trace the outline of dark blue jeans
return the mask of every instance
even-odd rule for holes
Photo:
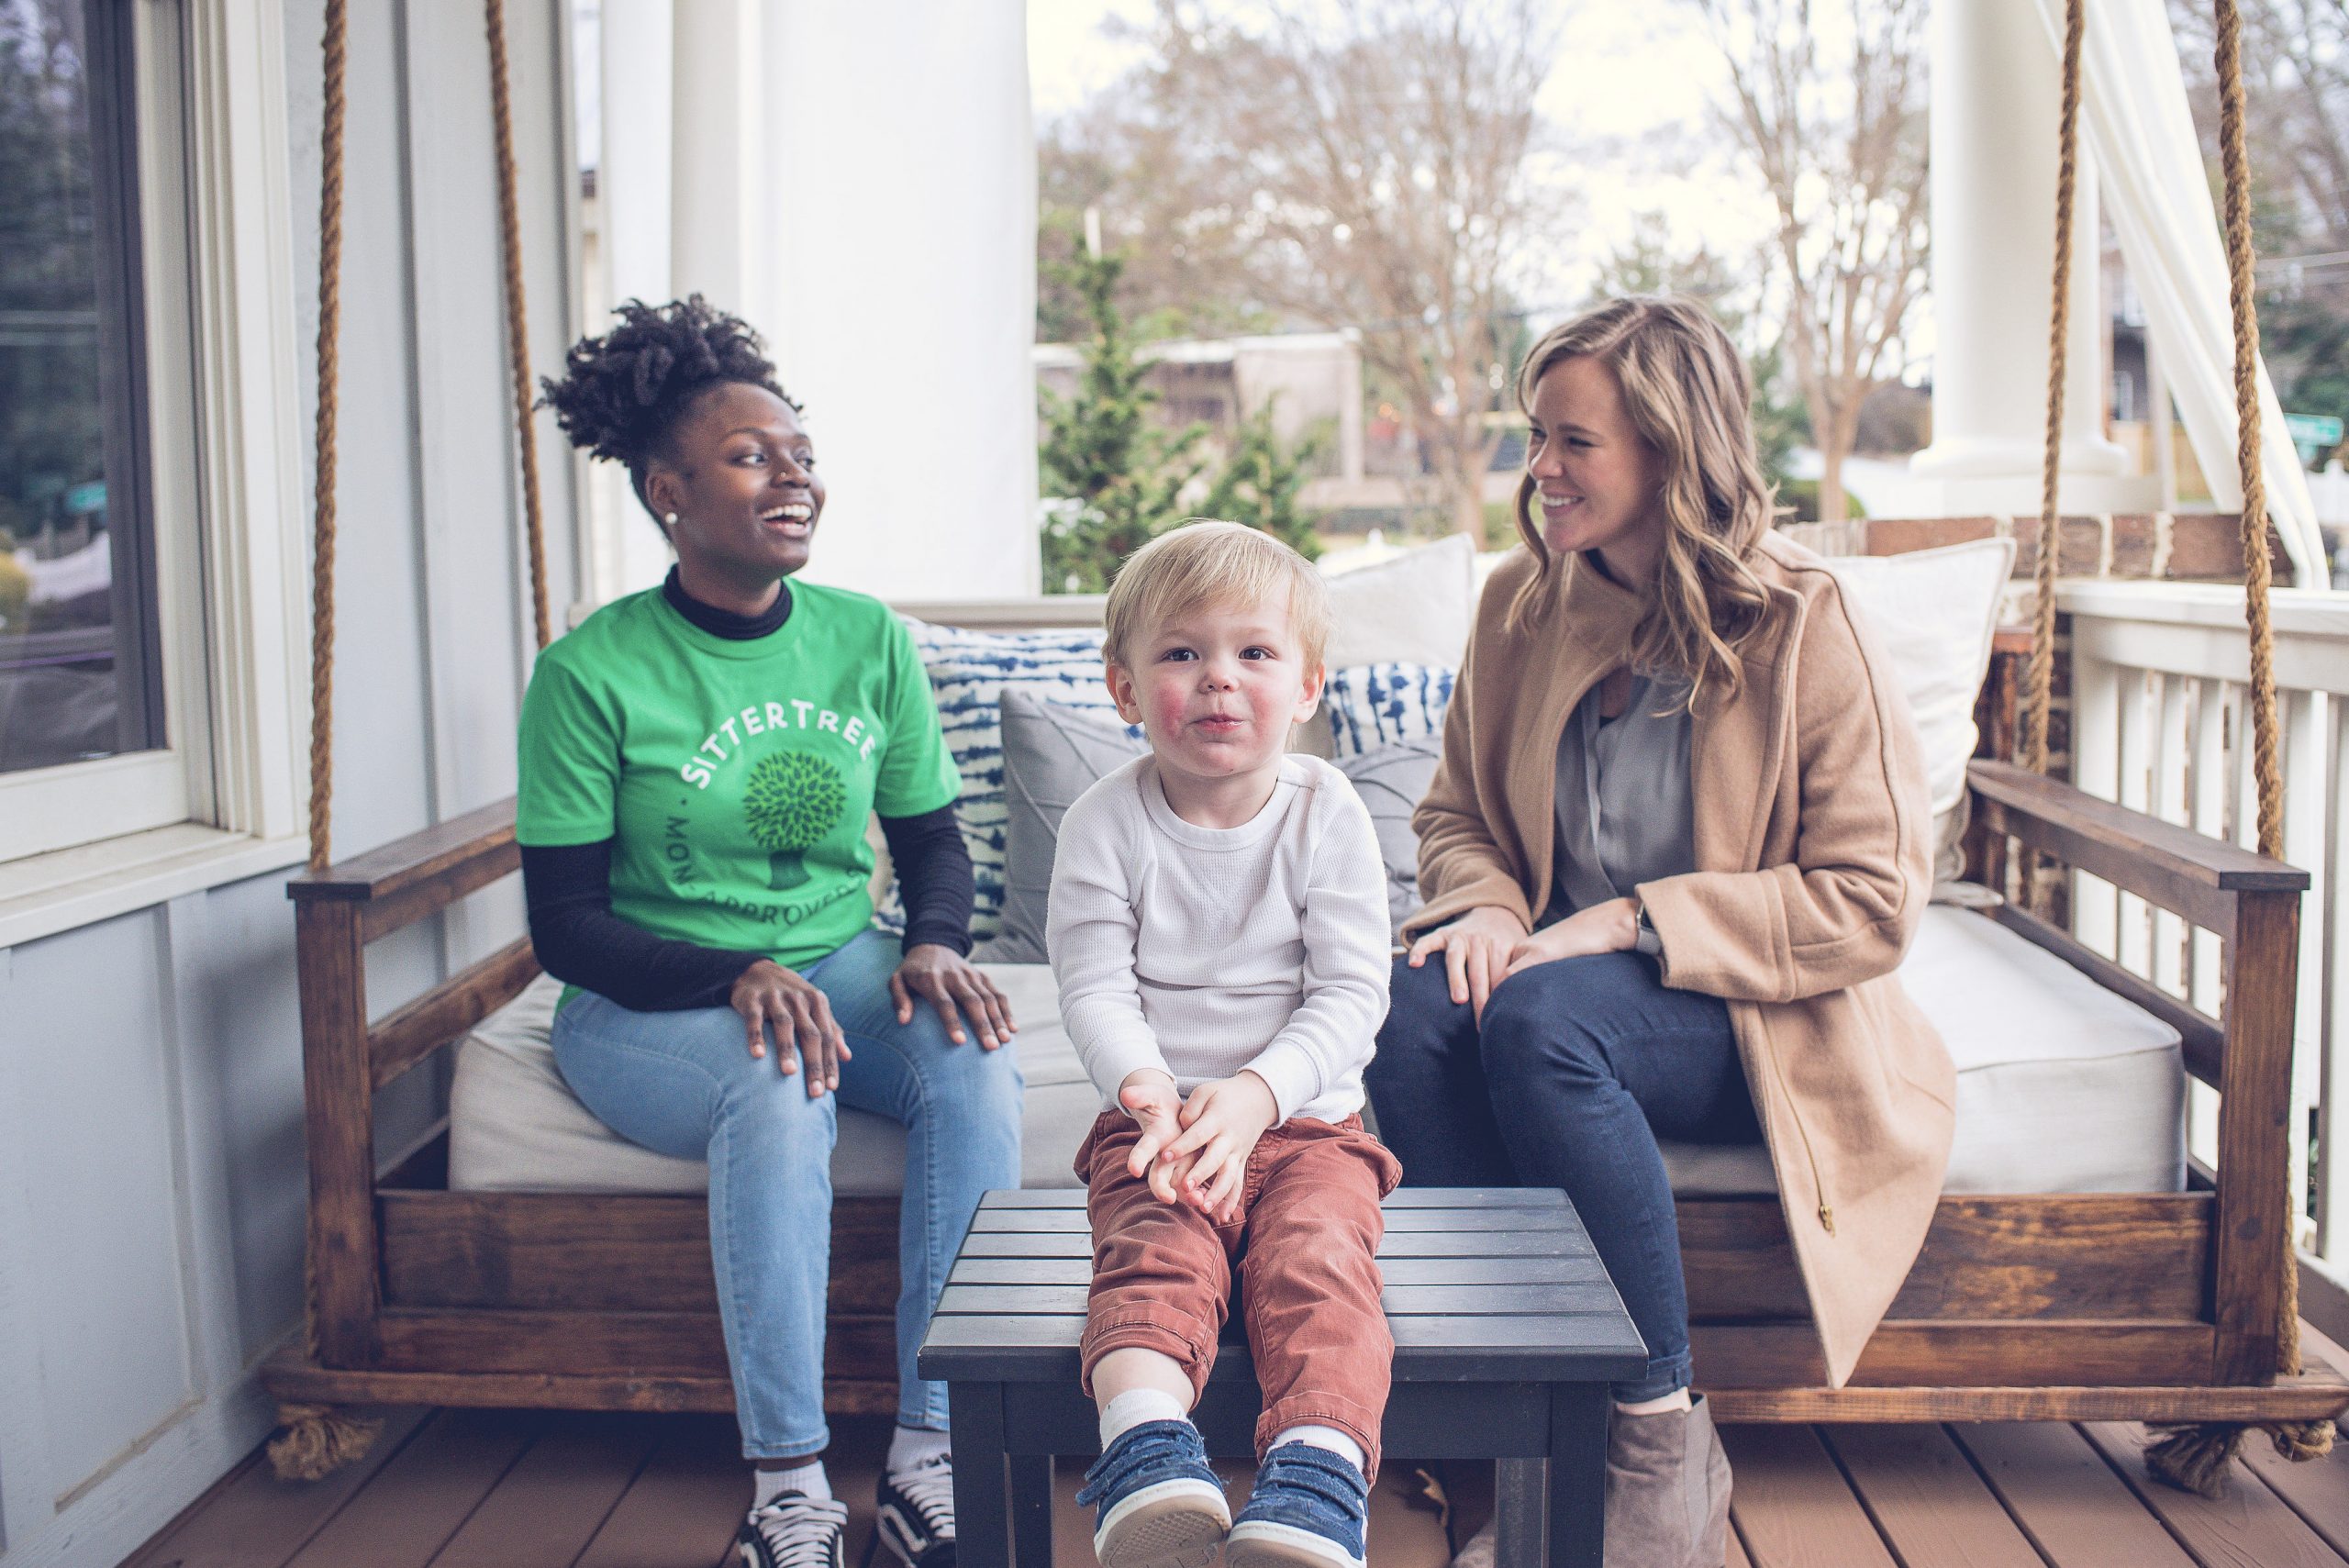
[[[1545,962],[1505,981],[1489,997],[1480,1026],[1469,1006],[1452,1003],[1440,953],[1417,969],[1397,959],[1388,1015],[1365,1080],[1380,1138],[1402,1163],[1405,1185],[1562,1187],[1573,1201],[1651,1353],[1646,1376],[1614,1386],[1614,1398],[1628,1403],[1660,1397],[1691,1382],[1687,1300],[1673,1201],[1656,1138],[1721,1144],[1761,1140],[1724,1001],[1709,995],[1664,988],[1653,959],[1623,952]]]

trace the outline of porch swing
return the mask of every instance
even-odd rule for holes
[[[2307,874],[2280,862],[2281,827],[2238,40],[2233,0],[2217,0],[2224,132],[2259,845],[2254,853],[2103,800],[2045,775],[2056,552],[2042,543],[2021,766],[1978,759],[1970,769],[1970,877],[2002,884],[2010,840],[2022,854],[2024,898],[1977,914],[2178,1034],[2185,1070],[2219,1094],[2217,1166],[2191,1165],[2184,1191],[1944,1195],[1916,1264],[1846,1387],[1828,1388],[1776,1195],[1683,1194],[1677,1203],[1698,1366],[1722,1421],[2114,1420],[2216,1424],[2172,1442],[2164,1462],[2181,1484],[2216,1485],[2244,1425],[2276,1427],[2302,1454],[2321,1451],[2323,1424],[2349,1406],[2349,1384],[2331,1367],[2300,1365],[2287,1171],[2298,925]],[[340,1407],[365,1404],[726,1411],[732,1398],[714,1295],[704,1198],[674,1192],[451,1190],[448,1121],[405,1149],[376,1148],[373,1096],[489,1020],[540,973],[525,937],[378,1019],[367,1015],[367,948],[519,870],[512,800],[502,801],[339,863],[329,863],[335,378],[345,0],[328,0],[326,25],[310,868],[287,885],[295,906],[309,1162],[307,1334],[262,1370],[286,1426],[272,1451],[284,1473],[316,1476],[357,1454],[365,1434]],[[2110,884],[2221,942],[2224,1004],[2212,1018],[2118,966],[2027,908],[2041,855]],[[896,1199],[843,1194],[835,1199],[825,1404],[836,1413],[893,1410]],[[530,411],[501,0],[487,0],[507,295],[537,639],[551,635]],[[2068,0],[2042,541],[2054,538],[2084,0]]]

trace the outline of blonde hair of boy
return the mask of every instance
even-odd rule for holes
[[[1109,663],[1130,671],[1133,647],[1151,628],[1209,607],[1247,607],[1269,603],[1286,590],[1290,628],[1298,641],[1307,672],[1320,667],[1334,619],[1320,573],[1295,549],[1265,533],[1233,522],[1196,518],[1148,542],[1125,562],[1111,584],[1106,606],[1105,658]]]
[[[1772,524],[1774,495],[1756,458],[1750,417],[1752,392],[1746,366],[1729,337],[1704,303],[1686,295],[1618,297],[1546,332],[1524,361],[1517,385],[1520,406],[1530,409],[1541,377],[1566,358],[1591,356],[1613,372],[1633,429],[1663,461],[1664,546],[1647,606],[1632,634],[1631,658],[1641,667],[1675,671],[1691,680],[1690,706],[1709,688],[1733,695],[1742,684],[1739,649],[1765,617],[1768,596],[1744,559]],[[1518,530],[1542,570],[1521,592],[1511,615],[1522,626],[1553,580],[1555,568],[1531,512],[1535,485],[1530,471],[1521,476],[1514,506]]]

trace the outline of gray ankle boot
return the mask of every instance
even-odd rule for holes
[[[1605,1490],[1605,1568],[1721,1568],[1725,1562],[1731,1492],[1731,1470],[1704,1398],[1698,1396],[1691,1410],[1630,1416],[1615,1413],[1610,1425]]]

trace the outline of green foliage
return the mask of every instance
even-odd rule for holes
[[[742,802],[752,840],[771,852],[770,888],[785,891],[808,880],[801,856],[838,824],[847,799],[845,784],[838,769],[819,757],[803,751],[779,751],[762,759],[752,769]]]
[[[1038,456],[1043,490],[1059,503],[1047,517],[1042,532],[1043,578],[1048,591],[1098,592],[1105,590],[1117,564],[1179,515],[1179,494],[1203,466],[1192,454],[1206,432],[1197,426],[1169,434],[1151,420],[1157,399],[1114,295],[1124,262],[1115,255],[1091,256],[1080,249],[1070,261],[1057,264],[1058,274],[1083,302],[1092,329],[1077,394],[1067,400],[1046,395],[1042,400],[1046,433]]]
[[[1197,450],[1208,433],[1203,425],[1169,432],[1152,417],[1158,399],[1115,295],[1125,261],[1117,255],[1092,256],[1080,249],[1069,261],[1055,264],[1057,279],[1082,300],[1090,328],[1078,389],[1074,397],[1041,396],[1044,436],[1039,452],[1041,486],[1050,497],[1041,531],[1042,577],[1047,592],[1104,592],[1120,562],[1150,539],[1196,512],[1261,528],[1313,558],[1320,552],[1309,516],[1296,506],[1314,445],[1286,446],[1274,429],[1269,406],[1242,421],[1229,459],[1197,509],[1184,506],[1181,495],[1208,466]]]
[[[80,31],[53,7],[0,6],[0,194],[6,222],[0,237],[0,312],[12,319],[11,343],[0,349],[0,495],[7,498],[0,516],[17,537],[27,537],[54,512],[53,497],[70,484],[101,477],[105,471],[96,280],[98,270],[92,210],[96,199],[88,120],[89,85]]]
[[[1304,512],[1297,504],[1310,465],[1319,452],[1319,443],[1310,436],[1292,446],[1283,441],[1275,428],[1273,400],[1244,418],[1224,467],[1197,509],[1201,516],[1241,522],[1280,539],[1309,560],[1318,560],[1323,549],[1313,528],[1319,514]]]
[[[1782,509],[1780,521],[1814,522],[1820,520],[1820,482],[1815,479],[1786,479],[1778,482],[1776,488],[1777,504]],[[1860,501],[1847,488],[1845,492],[1845,517],[1849,520],[1861,520],[1868,515]]]

